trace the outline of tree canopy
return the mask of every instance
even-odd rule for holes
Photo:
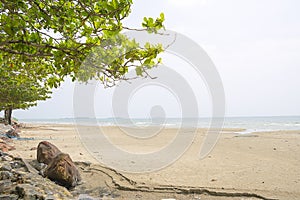
[[[26,73],[26,71],[18,72],[12,70],[8,70],[4,71],[3,68],[0,68],[1,77],[0,78],[0,86],[1,84],[0,93],[0,110],[3,110],[7,108],[16,109],[25,109],[32,106],[36,105],[36,100],[44,100],[50,97],[49,94],[51,93],[48,87],[45,86],[37,80],[33,78],[30,74]]]
[[[22,64],[22,68],[29,64],[34,70],[37,67],[41,75],[47,73],[49,77],[47,83],[51,87],[57,87],[64,77],[69,75],[75,80],[80,72],[80,65],[93,48],[101,46],[107,55],[112,55],[119,51],[124,52],[115,58],[109,63],[100,63],[91,73],[86,75],[85,79],[92,78],[97,78],[103,81],[104,84],[123,78],[129,67],[137,66],[137,75],[142,76],[145,68],[144,67],[150,68],[154,66],[158,63],[157,56],[163,50],[160,45],[148,45],[142,48],[132,40],[121,34],[121,30],[133,30],[123,25],[122,20],[129,16],[132,4],[132,0],[90,0],[86,1],[76,0],[72,1],[64,0],[17,0],[13,1],[5,0],[1,0],[0,7],[0,40],[1,62],[12,56]],[[138,30],[144,30],[151,33],[156,32],[163,27],[164,15],[162,14],[156,19],[145,17],[142,23],[143,28]],[[119,41],[117,48],[110,48],[111,44]],[[38,60],[38,66],[35,65]]]
[[[91,79],[97,79],[107,86],[113,86],[117,80],[126,79],[125,75],[130,68],[135,68],[137,76],[148,76],[147,70],[157,65],[161,60],[156,56],[163,51],[162,45],[152,45],[148,43],[144,46],[140,46],[135,40],[128,38],[123,34],[122,30],[147,31],[154,34],[163,27],[164,15],[162,14],[156,19],[144,17],[141,29],[130,28],[123,25],[123,20],[131,13],[132,0],[89,0],[85,1],[79,0],[0,0],[0,81],[1,87],[0,96],[0,111],[9,107],[18,108],[26,108],[35,104],[37,100],[43,100],[49,97],[50,89],[59,86],[66,76],[70,76],[74,80],[87,81]],[[86,67],[81,67],[82,63]]]

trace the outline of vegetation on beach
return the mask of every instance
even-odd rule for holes
[[[52,88],[59,86],[66,76],[70,76],[72,80],[87,81],[91,79],[96,79],[100,81],[106,86],[113,86],[117,81],[127,79],[125,75],[130,68],[135,68],[137,76],[148,77],[147,70],[157,65],[160,61],[157,55],[163,51],[162,45],[153,45],[148,43],[143,46],[123,34],[122,30],[147,31],[154,34],[163,27],[164,15],[162,14],[156,19],[144,17],[141,30],[127,27],[123,24],[124,19],[129,16],[133,2],[129,0],[116,0],[106,1],[92,0],[86,1],[76,0],[72,1],[60,0],[19,0],[15,1],[3,0],[0,3],[0,94],[0,110],[4,110],[9,123],[12,109],[24,109],[37,104],[36,100],[44,100],[48,98]],[[89,54],[89,58],[83,69],[81,65]]]
[[[1,67],[0,70],[1,77],[0,78],[0,110],[5,110],[5,117],[6,123],[11,124],[12,122],[11,117],[13,109],[25,109],[29,107],[37,105],[37,100],[44,100],[50,97],[50,90],[45,86],[30,73],[25,70],[19,69],[19,71],[14,71],[10,68],[6,69]]]

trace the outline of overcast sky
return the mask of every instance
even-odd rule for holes
[[[165,25],[167,29],[182,33],[196,42],[203,47],[215,64],[222,79],[226,97],[226,116],[257,116],[300,115],[300,19],[300,1],[295,0],[172,0],[135,0],[130,18],[126,20],[126,25],[132,27],[139,27],[144,16],[159,16],[159,12],[165,12]],[[73,92],[74,84],[67,80],[60,89],[54,91],[52,99],[39,103],[38,106],[25,111],[15,111],[14,115],[18,118],[52,118],[73,117]],[[147,88],[135,94],[135,98],[129,105],[129,112],[131,117],[147,117],[152,106],[161,105],[169,117],[180,117],[180,111],[175,98],[162,91],[158,98],[151,99],[153,88]],[[99,86],[95,95],[95,109],[96,117],[113,117],[111,105],[111,97],[114,89],[104,89]],[[210,98],[204,84],[190,86],[199,93],[195,94],[199,99],[200,116],[209,116],[211,108]],[[177,58],[171,59],[166,56],[166,65],[173,65],[182,62]],[[155,87],[156,91],[161,90]]]

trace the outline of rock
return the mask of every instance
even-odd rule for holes
[[[43,163],[48,165],[47,166],[46,168],[42,167],[36,165],[36,167],[44,177],[48,177],[51,180],[67,188],[72,188],[76,186],[81,180],[81,178],[79,172],[74,163],[68,154],[65,154],[60,151],[56,146],[46,141],[44,141],[39,143],[37,150],[37,159],[39,163]]]
[[[1,171],[0,174],[0,180],[4,180],[11,179],[13,178],[13,174],[11,172],[7,171]]]
[[[0,142],[0,151],[5,152],[12,151],[10,150],[15,150],[15,147],[4,142]]]
[[[4,156],[10,156],[8,153],[0,151],[0,157],[2,158]]]
[[[12,169],[11,165],[9,163],[5,163],[0,167],[0,171],[11,171]]]
[[[72,195],[67,189],[56,184],[48,179],[46,179],[41,176],[36,172],[28,170],[28,166],[22,158],[14,157],[6,153],[0,152],[0,170],[0,200],[12,200],[21,199],[25,200],[38,199],[58,200],[63,199],[75,199]],[[2,159],[3,157],[10,157],[11,160]]]
[[[11,138],[6,137],[2,136],[4,137],[0,137],[1,141],[1,142],[5,143],[9,143],[13,141]]]
[[[18,196],[14,194],[1,194],[0,197],[1,200],[17,200],[18,198]]]
[[[27,166],[21,161],[15,160],[17,161],[14,161],[10,162],[10,165],[12,169],[17,169],[22,168]]]
[[[24,177],[25,181],[19,184],[18,183],[19,188],[18,192],[14,192],[19,195],[22,200],[21,196],[25,196],[26,198],[22,197],[25,199],[29,199],[32,197],[35,199],[61,200],[62,199],[74,199],[68,190],[64,187],[62,187],[56,184],[48,179],[46,179],[39,175],[31,173],[27,173]],[[36,198],[33,197],[36,196]],[[34,194],[36,195],[31,195]]]
[[[33,160],[28,163],[38,171],[40,172],[46,168],[47,166],[47,164],[41,163],[40,164],[37,160]]]
[[[0,151],[5,152],[12,151],[10,150],[15,150],[15,147],[12,145],[7,144],[13,141],[12,140],[12,139],[9,138],[5,136],[1,136],[0,139]]]
[[[98,200],[101,198],[97,198],[97,199],[90,196],[86,194],[80,194],[78,198],[78,200]]]
[[[44,176],[47,177],[51,180],[67,188],[72,188],[79,184],[81,180],[81,178],[78,170],[68,154],[60,153],[50,162],[44,172]]]
[[[15,150],[14,146],[9,145],[5,143],[1,142],[0,145],[0,151],[5,152],[12,151],[10,150]]]
[[[12,157],[8,156],[2,156],[1,159],[3,161],[12,161],[14,159]]]
[[[12,183],[11,180],[1,180],[0,183],[0,192],[1,194],[5,193],[12,187]]]
[[[9,130],[8,130],[5,135],[9,138],[19,138],[20,137],[16,130],[13,128]]]
[[[14,128],[10,125],[7,125],[0,123],[0,131],[3,135],[8,131]]]
[[[37,158],[38,162],[42,163],[49,164],[53,158],[57,156],[57,155],[62,152],[54,145],[46,141],[41,141],[43,142],[40,142],[37,148]]]
[[[8,148],[6,144],[4,143],[0,143],[0,151],[4,152],[8,152]]]
[[[33,186],[29,184],[18,184],[16,187],[16,191],[18,196],[21,198],[28,200],[44,199],[44,192],[39,188]]]

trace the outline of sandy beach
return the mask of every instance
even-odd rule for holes
[[[36,159],[36,151],[31,148],[37,147],[40,141],[46,140],[54,144],[64,152],[69,153],[73,161],[92,162],[94,176],[84,174],[85,181],[92,187],[103,184],[103,180],[108,179],[123,188],[123,191],[119,191],[120,195],[117,199],[161,199],[165,198],[182,199],[295,199],[300,199],[300,131],[259,132],[248,134],[238,134],[236,129],[228,129],[224,130],[217,144],[208,156],[201,160],[199,158],[199,149],[206,135],[207,129],[198,129],[195,139],[189,149],[174,163],[158,171],[141,173],[116,172],[94,158],[82,144],[75,125],[43,124],[26,124],[21,133],[21,138],[33,138],[33,140],[15,140],[14,144],[17,150],[12,152],[21,156],[26,159]],[[147,140],[133,139],[123,135],[121,130],[116,127],[103,127],[104,132],[109,133],[110,140],[118,147],[127,151],[145,153],[159,150],[174,137],[177,129],[165,129],[158,134]],[[91,133],[95,133],[98,129],[94,127],[81,127]],[[134,161],[128,160],[128,166],[132,165]],[[110,178],[100,175],[105,172]],[[102,146],[101,142],[97,145]]]

